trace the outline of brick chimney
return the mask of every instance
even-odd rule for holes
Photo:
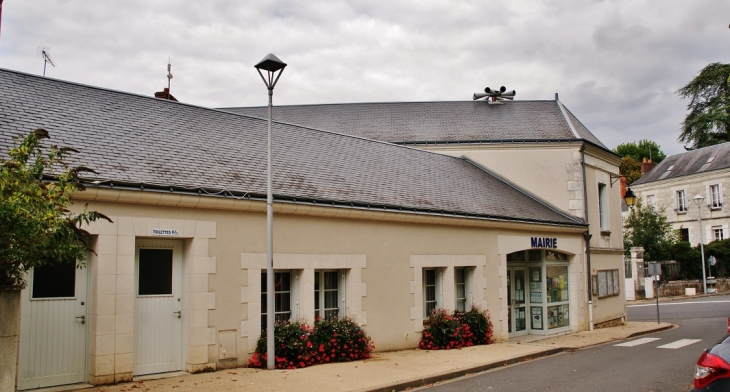
[[[642,176],[646,174],[654,168],[655,164],[649,159],[645,157],[644,156],[642,164],[641,165],[641,174]]]
[[[155,98],[166,99],[167,99],[174,101],[178,101],[174,96],[169,93],[169,88],[164,88],[163,91],[154,93]]]
[[[620,177],[620,191],[621,199],[623,199],[627,190],[626,177],[622,177],[624,176]]]

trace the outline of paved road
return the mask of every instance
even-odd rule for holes
[[[566,353],[486,372],[423,389],[442,392],[485,391],[687,391],[691,386],[695,362],[704,349],[723,336],[727,326],[727,318],[730,314],[730,296],[723,296],[660,304],[660,314],[662,321],[678,324],[679,328],[611,344],[607,344],[573,352]],[[628,307],[629,321],[656,320],[656,306],[642,306]]]

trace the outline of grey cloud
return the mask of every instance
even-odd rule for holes
[[[0,36],[0,66],[36,74],[42,72],[42,63],[34,57],[37,45],[49,45],[59,66],[48,71],[50,77],[148,95],[166,86],[167,56],[172,57],[173,71],[172,91],[182,101],[206,106],[265,105],[265,89],[252,65],[272,51],[289,64],[275,92],[275,104],[383,101],[465,100],[485,87],[503,85],[518,91],[517,99],[550,99],[559,91],[561,100],[608,146],[646,138],[657,141],[669,154],[683,151],[676,139],[686,106],[674,92],[690,80],[706,63],[728,60],[730,4],[722,0],[612,1],[554,0],[522,2],[376,1],[202,1],[178,0],[108,2],[33,0],[4,2],[2,32]]]

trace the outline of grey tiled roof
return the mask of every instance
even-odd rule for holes
[[[246,193],[259,197],[266,194],[266,120],[154,98],[113,91],[0,69],[0,150],[5,157],[14,137],[42,126],[50,132],[53,144],[77,148],[76,162],[95,169],[99,174],[88,178],[107,180],[102,185],[126,186],[171,188],[177,192],[205,190],[226,190],[238,195]],[[565,225],[583,225],[579,220],[552,209],[464,160],[407,147],[303,127],[278,123],[273,126],[274,154],[274,193],[278,197],[375,206],[479,214],[488,219],[526,220]]]
[[[730,142],[694,150],[679,154],[670,156],[665,159],[637,181],[632,184],[639,185],[661,180],[674,178],[717,170],[730,168]]]
[[[358,103],[284,106],[274,106],[274,118],[279,121],[394,143],[476,141],[543,140],[568,140],[585,139],[601,147],[606,148],[585,126],[566,110],[578,136],[573,133],[557,101],[517,101],[492,106],[485,101]],[[222,110],[264,118],[268,115],[267,107],[222,108]]]

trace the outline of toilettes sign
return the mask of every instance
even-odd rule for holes
[[[178,230],[172,229],[152,229],[152,233],[153,235],[166,236],[178,236],[179,234]]]

